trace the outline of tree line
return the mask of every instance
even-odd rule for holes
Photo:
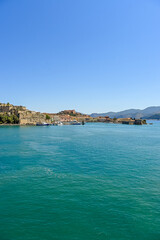
[[[19,123],[19,119],[18,116],[13,114],[13,115],[4,114],[0,114],[0,124],[18,124]]]

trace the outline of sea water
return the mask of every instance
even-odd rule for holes
[[[1,126],[0,129],[0,240],[121,240],[160,240],[160,123],[155,121],[153,125],[133,126],[117,124],[93,123],[89,123],[82,126],[55,126],[43,127]]]

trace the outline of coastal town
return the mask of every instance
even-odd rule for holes
[[[28,110],[26,107],[22,106],[15,106],[9,103],[0,103],[0,124],[6,125],[10,124],[27,125],[43,126],[44,125],[84,125],[85,123],[92,122],[112,123],[117,124],[139,125],[141,125],[146,124],[146,120],[142,119],[122,118],[110,118],[109,116],[105,116],[91,117],[90,115],[84,114],[77,112],[74,110],[66,110],[56,113],[42,113],[34,111]]]

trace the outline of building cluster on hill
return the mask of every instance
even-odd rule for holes
[[[74,110],[65,110],[58,113],[42,113],[28,110],[26,107],[22,106],[15,106],[9,103],[5,104],[0,103],[0,124],[10,124],[31,125],[35,125],[45,123],[49,124],[61,122],[64,124],[68,124],[74,122],[94,122],[115,123],[124,124],[135,125],[139,125],[146,124],[146,121],[141,119],[123,118],[111,118],[107,116],[103,117],[99,116],[100,117],[92,117],[88,115],[77,112]]]
[[[88,120],[93,119],[88,115],[77,112],[74,110],[65,110],[63,111],[62,111],[58,113],[44,113],[47,114],[49,116],[52,122],[61,122],[65,123],[75,121],[80,122],[84,121],[85,122],[90,121]]]

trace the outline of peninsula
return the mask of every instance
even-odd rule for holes
[[[80,113],[75,111],[76,110],[65,110],[58,113],[42,113],[34,111],[28,110],[26,107],[22,106],[15,106],[9,103],[0,103],[0,124],[9,124],[30,125],[34,125],[46,123],[47,124],[55,124],[59,122],[60,122],[66,125],[73,122],[82,122],[80,123],[89,122],[94,122],[115,123],[120,124],[137,125],[141,125],[146,124],[146,120],[142,119],[122,118],[111,118],[108,116],[101,116],[93,117],[89,115]]]

